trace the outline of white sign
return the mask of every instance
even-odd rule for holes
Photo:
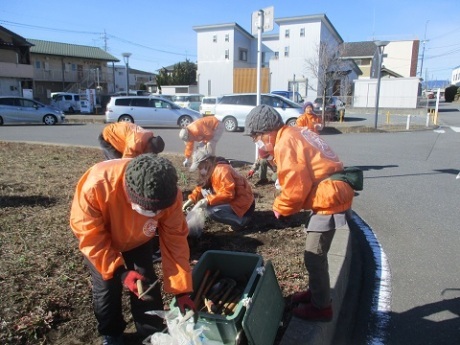
[[[272,31],[274,27],[274,7],[272,6],[267,8],[266,8],[252,13],[252,34],[255,35],[258,33],[259,25],[259,12],[262,11],[262,18],[263,25],[262,32]]]

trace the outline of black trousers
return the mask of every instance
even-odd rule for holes
[[[101,148],[102,148],[106,160],[117,159],[121,158],[122,157],[122,153],[118,151],[108,142],[104,139],[102,133],[101,133],[98,138],[99,143]]]
[[[107,280],[103,280],[101,275],[91,263],[85,257],[85,262],[90,270],[92,279],[93,306],[95,315],[98,322],[98,330],[101,335],[117,336],[122,334],[126,326],[122,313],[122,294],[123,288],[121,280],[117,277]],[[137,332],[140,336],[146,337],[165,328],[163,321],[160,317],[145,314],[146,311],[157,310],[163,310],[163,303],[161,293],[161,284],[158,283],[148,294],[153,298],[152,302],[139,299],[133,293],[129,292],[131,311]],[[150,284],[157,280],[152,261],[152,254],[153,248],[152,240],[130,251],[122,253],[128,270],[136,270],[141,274],[148,278]]]

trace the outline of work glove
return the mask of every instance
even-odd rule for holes
[[[200,199],[196,204],[196,207],[199,208],[206,209],[208,203],[207,198],[202,198],[204,199]]]
[[[197,312],[196,307],[193,301],[188,293],[182,293],[184,294],[180,294],[176,295],[176,301],[180,311],[182,315],[185,315],[186,311],[185,309],[186,307],[191,310],[193,310],[196,315]]]
[[[136,271],[132,270],[123,270],[120,276],[122,281],[123,285],[127,288],[138,297],[139,295],[138,289],[137,286],[137,281],[139,280],[143,281],[147,281],[147,278],[146,278],[142,275]]]
[[[255,172],[254,170],[250,170],[247,174],[247,178],[249,179],[252,178]]]
[[[193,206],[194,202],[190,199],[184,203],[182,207],[182,211],[185,212],[187,212],[188,209]]]
[[[183,160],[183,166],[186,167],[187,167],[187,166],[189,162],[188,158],[185,158],[184,162]]]

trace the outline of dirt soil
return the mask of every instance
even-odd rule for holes
[[[63,146],[0,142],[0,287],[2,296],[0,300],[0,344],[78,344],[93,345],[101,343],[92,309],[91,283],[89,273],[84,264],[75,238],[69,227],[69,211],[77,181],[88,168],[103,159],[102,152],[98,149]],[[265,262],[269,259],[273,262],[279,284],[288,307],[289,296],[306,286],[308,280],[303,263],[304,234],[302,225],[307,215],[303,213],[279,221],[272,215],[272,204],[275,194],[274,184],[254,187],[257,177],[250,180],[256,199],[256,211],[250,226],[239,232],[230,231],[228,225],[207,221],[202,238],[189,240],[192,266],[206,250],[226,250],[261,254]],[[186,193],[192,190],[196,181],[195,176],[181,165],[182,155],[163,155],[172,161],[178,171],[180,188]],[[126,333],[133,335],[134,331],[129,311],[126,292],[124,298],[124,315],[129,324]],[[283,324],[279,331],[275,344],[279,343],[290,318],[289,308],[286,307]],[[233,166],[245,176],[251,166],[238,162],[232,162]],[[126,344],[141,344],[140,340],[133,336],[127,337]],[[164,294],[164,304],[168,305],[172,296]],[[154,266],[161,277],[161,262]]]

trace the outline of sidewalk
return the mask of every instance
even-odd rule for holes
[[[343,122],[336,121],[327,123],[324,132],[338,131],[344,133],[375,132],[396,131],[417,130],[432,129],[436,127],[432,123],[431,119],[427,117],[424,111],[419,110],[405,113],[392,110],[391,112],[384,110],[377,116],[377,129],[375,129],[375,114],[367,112],[354,112],[350,111],[346,113]],[[73,122],[105,123],[105,114],[98,115],[90,114],[66,114],[66,121]],[[429,124],[427,125],[427,120]]]

